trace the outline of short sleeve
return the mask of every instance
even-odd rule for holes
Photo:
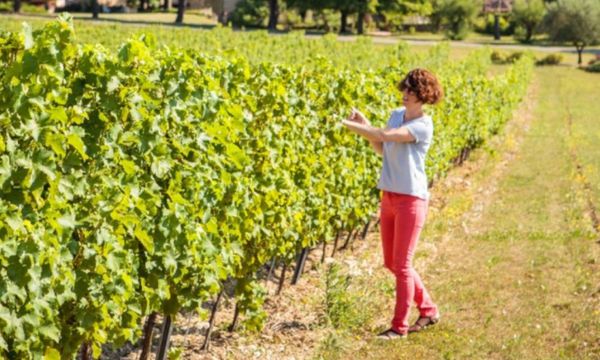
[[[391,129],[397,127],[398,111],[394,110],[391,114],[386,124],[386,129]]]
[[[393,119],[394,117],[393,113],[392,113],[389,118],[386,124],[386,129],[388,129],[392,128]]]
[[[415,139],[415,143],[426,142],[430,142],[433,134],[433,126],[430,120],[417,120],[415,121],[411,121],[404,125],[410,133]]]

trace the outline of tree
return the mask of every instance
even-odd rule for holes
[[[578,64],[582,65],[582,53],[585,47],[600,42],[600,3],[596,0],[559,0],[555,3],[549,4],[548,11],[544,19],[543,26],[548,35],[551,40],[561,42],[570,42],[575,46],[578,53]]]
[[[377,5],[377,10],[381,12],[387,12],[385,11],[395,12],[407,15],[430,15],[433,7],[432,0],[378,0]]]
[[[178,8],[177,15],[175,23],[177,24],[181,24],[183,23],[183,19],[186,6],[187,6],[187,0],[178,0]]]
[[[13,5],[13,12],[18,13],[20,13],[21,9],[21,0],[14,0]]]
[[[344,33],[348,31],[348,17],[354,13],[358,13],[357,30],[359,34],[364,34],[364,19],[366,15],[375,11],[379,3],[379,0],[329,0],[330,7],[341,12],[341,23],[340,32]],[[323,1],[325,4],[327,1]]]
[[[284,0],[288,8],[296,8],[299,12],[304,13],[308,10],[321,11],[328,9],[340,12],[341,16],[340,21],[340,32],[347,32],[349,23],[348,20],[351,15],[357,14],[357,20],[356,27],[359,34],[364,34],[364,19],[369,14],[376,13],[391,12],[403,14],[412,14],[429,15],[432,9],[431,0]]]
[[[358,15],[357,24],[357,30],[358,34],[364,34],[364,21],[365,17],[369,11],[368,6],[368,1],[366,0],[360,0],[359,3]]]
[[[287,8],[294,8],[301,12],[305,12],[308,10],[322,10],[325,6],[324,1],[314,0],[285,0],[285,5],[286,3]]]
[[[235,8],[230,17],[230,19],[235,26],[240,26],[263,27],[266,19],[268,22],[270,18],[269,0],[243,0],[238,3]]]
[[[279,5],[278,0],[269,0],[269,18],[268,29],[273,31],[277,29],[277,25],[279,16]]]
[[[99,17],[99,5],[98,0],[92,0],[92,18],[94,19],[98,19]]]
[[[364,34],[364,22],[366,16],[375,12],[379,3],[379,0],[359,0],[357,5],[358,9],[357,30],[358,34]]]
[[[431,0],[433,1],[432,6],[432,10],[430,16],[429,16],[431,27],[432,32],[437,33],[439,33],[442,29],[442,25],[444,20],[442,15],[440,11],[439,12],[439,7],[440,3],[444,0]]]
[[[440,0],[434,10],[435,16],[440,18],[442,24],[446,26],[446,35],[449,39],[456,40],[461,40],[465,38],[472,26],[475,17],[481,7],[480,1],[474,0]]]
[[[361,0],[326,0],[322,2],[330,6],[325,5],[325,6],[335,10],[339,11],[341,15],[340,22],[340,33],[344,33],[348,32],[348,17],[353,13],[357,12],[360,5]]]
[[[348,31],[348,17],[352,14],[358,12],[361,4],[364,0],[287,0],[288,7],[293,7],[303,11],[310,9],[310,10],[321,11],[327,9],[338,11],[341,13],[340,26],[340,32],[343,33]]]
[[[526,43],[530,43],[533,36],[534,32],[541,23],[546,12],[543,0],[515,0],[513,7],[512,17],[517,26],[521,29],[522,34],[519,36],[519,40]]]

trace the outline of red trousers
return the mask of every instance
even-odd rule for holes
[[[381,204],[380,225],[384,259],[384,266],[390,270],[396,277],[396,302],[392,328],[399,333],[407,333],[409,325],[408,324],[409,312],[412,301],[414,300],[421,316],[435,316],[438,312],[437,306],[433,302],[420,277],[412,266],[412,260],[419,236],[425,221],[428,205],[427,201],[414,196],[384,191]]]

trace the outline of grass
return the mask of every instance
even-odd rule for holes
[[[486,45],[518,45],[527,46],[531,45],[536,46],[563,46],[570,47],[572,43],[557,42],[553,42],[548,39],[547,35],[537,35],[533,37],[533,41],[529,44],[522,43],[515,39],[513,35],[502,35],[500,40],[495,40],[492,34],[479,33],[474,31],[471,31],[462,42]],[[442,31],[437,33],[429,32],[402,33],[394,36],[398,38],[406,40],[442,41],[447,40],[443,31]],[[595,49],[599,47],[591,47]]]
[[[386,290],[373,295],[381,296],[375,308],[366,311],[382,314],[358,330],[335,342],[336,358],[453,359],[597,359],[600,354],[600,248],[587,213],[587,195],[578,181],[576,168],[570,153],[570,144],[574,143],[580,159],[588,165],[597,160],[600,126],[593,122],[597,109],[592,104],[594,94],[600,93],[600,84],[592,75],[573,68],[554,67],[537,69],[535,80],[535,96],[529,99],[529,111],[521,111],[501,141],[475,153],[470,163],[472,170],[458,169],[447,179],[451,186],[436,190],[437,210],[432,210],[415,259],[416,266],[441,309],[443,321],[436,327],[400,343],[379,342],[373,338],[373,333],[387,327],[393,306],[393,288],[390,277],[383,270],[375,272],[367,286]],[[565,99],[568,99],[576,119],[573,126],[573,141],[567,137]],[[587,174],[596,200],[600,193],[598,171],[591,171]],[[372,261],[379,261],[378,237],[374,236],[373,253],[361,254]],[[319,349],[313,358],[329,358],[328,339]],[[585,94],[579,97],[581,85],[585,83]],[[446,206],[438,208],[441,197]],[[363,337],[363,341],[355,341],[355,336]]]
[[[476,48],[472,48],[460,47],[451,46],[449,54],[450,58],[454,60],[461,60],[467,57],[472,51],[476,50]],[[424,54],[428,52],[431,47],[430,45],[420,45],[410,44],[410,50],[417,54]],[[388,45],[379,45],[382,46],[390,46]]]
[[[580,71],[564,71],[556,80],[557,87],[561,94],[562,106],[569,110],[565,117],[571,116],[572,126],[572,133],[569,139],[573,153],[582,168],[577,180],[584,186],[588,186],[587,194],[596,208],[596,216],[600,216],[598,209],[600,205],[600,145],[600,127],[598,126],[597,115],[600,110],[600,103],[596,100],[599,88],[600,74],[596,73],[587,73]]]
[[[463,41],[465,42],[483,44],[521,44],[511,36],[502,36],[499,41],[494,40],[493,35],[489,34],[482,34],[474,32],[470,32],[467,36]],[[417,32],[415,33],[406,33],[397,35],[398,38],[406,40],[414,40],[437,41],[442,41],[446,40],[445,34],[442,32],[437,33],[427,32]]]

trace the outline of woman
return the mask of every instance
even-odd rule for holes
[[[425,171],[425,157],[432,141],[433,129],[432,118],[423,112],[423,104],[437,104],[444,94],[436,77],[429,71],[422,69],[414,69],[408,73],[398,86],[403,95],[403,103],[404,107],[393,111],[385,129],[380,129],[372,126],[362,113],[354,109],[350,117],[342,122],[350,130],[366,138],[377,153],[383,155],[383,166],[380,179],[377,187],[383,191],[381,205],[380,226],[385,266],[396,276],[396,301],[394,317],[391,323],[391,328],[379,334],[378,338],[386,339],[405,338],[409,332],[417,332],[438,322],[440,318],[439,312],[417,273],[412,266],[412,260],[420,232],[423,227],[426,216],[429,196],[427,179]],[[408,327],[409,307],[414,299],[421,315],[413,326]]]

